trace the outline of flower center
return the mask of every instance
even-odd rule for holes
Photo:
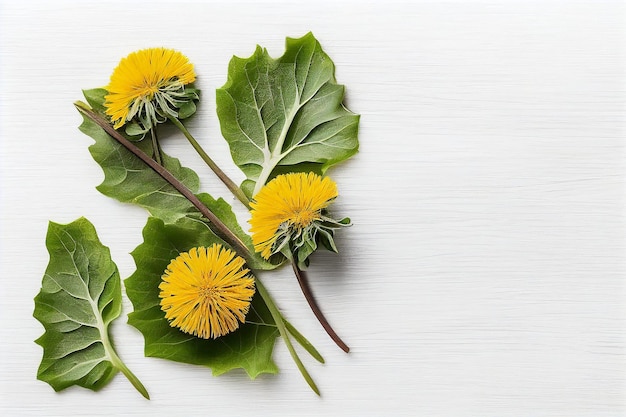
[[[212,283],[212,274],[204,272],[203,277],[203,282],[199,285],[197,294],[199,303],[210,304],[216,297],[219,293],[219,289]]]
[[[145,85],[138,90],[138,95],[142,97],[147,98],[151,101],[154,97],[159,91],[159,86],[157,85]]]
[[[309,209],[301,209],[303,210],[295,211],[291,220],[294,224],[301,228],[309,226],[317,217],[317,212]]]
[[[205,286],[200,287],[198,292],[199,298],[200,298],[204,301],[209,301],[214,298],[216,292],[217,292],[215,288],[212,286],[205,285]]]

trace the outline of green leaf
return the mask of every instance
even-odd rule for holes
[[[102,88],[94,88],[96,89],[83,90],[83,94],[88,103],[95,111],[99,113],[104,114],[106,109],[104,105],[105,101],[105,97],[108,93],[108,91]]]
[[[87,219],[81,218],[67,225],[62,225],[50,222],[46,240],[50,261],[43,278],[41,291],[35,298],[34,316],[45,327],[45,333],[35,341],[45,349],[37,375],[38,379],[47,382],[57,391],[76,385],[95,390],[101,389],[119,370],[123,372],[146,399],[148,394],[143,386],[121,361],[115,351],[110,340],[108,326],[121,313],[121,290],[118,269],[111,259],[109,249],[100,242],[93,226]]]
[[[101,127],[84,115],[84,120],[80,127],[81,131],[94,139],[96,143],[89,148],[91,154],[95,161],[102,167],[105,176],[104,181],[96,188],[103,194],[121,201],[135,204],[145,208],[153,215],[162,219],[167,222],[174,222],[178,219],[195,210],[190,202],[177,191],[165,180],[139,159],[111,137]],[[178,159],[169,156],[162,152],[163,166],[193,192],[197,192],[199,187],[199,180],[197,174],[192,170],[181,165]],[[84,90],[85,97],[93,109],[102,113],[106,89]],[[133,142],[148,155],[152,155],[152,148],[149,141]]]
[[[357,139],[359,116],[346,109],[342,103],[344,96],[344,86],[336,83],[333,63],[310,32],[300,39],[287,38],[285,54],[277,59],[272,59],[264,48],[258,47],[250,58],[233,57],[229,65],[228,79],[225,85],[217,91],[217,111],[223,135],[229,144],[234,161],[248,177],[242,187],[249,196],[253,196],[271,178],[280,172],[305,170],[323,173],[329,167],[352,156],[359,149]]]
[[[277,368],[271,357],[276,338],[279,334],[272,316],[262,298],[258,294],[254,296],[246,321],[237,331],[216,339],[201,339],[182,332],[170,326],[160,306],[159,291],[158,286],[161,281],[161,277],[172,259],[194,247],[203,246],[207,247],[215,243],[225,244],[201,220],[186,217],[173,224],[166,224],[160,219],[150,217],[143,231],[144,242],[132,252],[137,269],[125,282],[126,292],[134,307],[134,311],[129,316],[129,324],[137,328],[144,335],[146,356],[157,357],[187,363],[204,365],[210,367],[214,375],[219,375],[234,369],[240,368],[245,370],[252,379],[263,373],[277,373]]]

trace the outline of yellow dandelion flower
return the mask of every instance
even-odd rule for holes
[[[151,48],[134,52],[122,59],[111,75],[110,83],[106,88],[109,93],[105,98],[106,113],[112,120],[116,129],[135,118],[147,129],[165,120],[168,116],[177,117],[177,109],[183,104],[197,97],[196,90],[185,91],[185,85],[195,82],[195,74],[193,66],[186,56],[177,51],[164,48]]]
[[[217,243],[208,248],[202,247],[194,248],[171,261],[162,277],[162,281],[159,287],[161,300],[160,305],[172,327],[176,327],[186,333],[206,339],[219,337],[237,329],[240,322],[244,323],[254,292],[254,279],[244,265],[245,260]]]
[[[319,231],[322,236],[324,245],[336,251],[332,238],[332,229],[349,224],[349,218],[338,222],[326,216],[325,210],[338,195],[336,183],[327,177],[322,177],[314,173],[291,173],[283,175],[279,175],[263,187],[255,196],[251,206],[250,230],[255,249],[266,259],[286,248],[293,253],[306,246],[310,249],[302,258],[306,258],[317,246],[316,239]]]

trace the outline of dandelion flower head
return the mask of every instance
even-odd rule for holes
[[[122,59],[111,75],[110,83],[106,88],[109,94],[105,98],[106,113],[112,120],[116,129],[135,118],[147,129],[165,120],[168,116],[176,117],[178,108],[193,97],[197,98],[196,92],[190,93],[185,91],[185,85],[195,82],[195,74],[193,66],[186,56],[175,50],[163,48],[150,48],[134,52]]]
[[[278,252],[285,245],[295,238],[303,242],[314,239],[320,223],[327,220],[332,221],[324,216],[323,212],[338,195],[336,183],[328,177],[322,177],[314,173],[291,173],[283,175],[279,175],[268,183],[254,196],[254,200],[251,204],[250,230],[255,248],[266,259]]]
[[[160,286],[160,305],[171,325],[186,333],[205,339],[220,337],[237,329],[240,322],[244,323],[255,290],[254,279],[244,265],[245,260],[217,243],[208,248],[202,247],[192,249],[171,261],[162,277]]]

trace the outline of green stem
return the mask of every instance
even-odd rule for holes
[[[112,351],[111,360],[113,366],[120,370],[143,397],[150,400],[150,396],[146,389],[140,381],[121,360],[114,350]]]
[[[325,360],[319,352],[294,326],[282,317],[286,328],[289,332],[311,356],[321,363],[325,363]]]
[[[149,394],[146,389],[140,381],[130,370],[123,362],[117,354],[115,350],[110,341],[108,334],[108,330],[105,328],[101,329],[101,333],[102,341],[104,348],[107,353],[112,366],[122,372],[131,383],[143,397],[149,400],[150,398]]]
[[[318,388],[297,354],[290,339],[286,325],[281,313],[279,311],[269,293],[262,283],[258,276],[255,280],[256,287],[267,306],[276,324],[279,331],[285,342],[286,346],[298,368],[305,380],[314,392],[320,396],[320,392]]]
[[[157,138],[156,129],[156,127],[152,127],[150,130],[151,134],[153,153],[155,161],[160,165],[162,165],[162,160],[161,153],[159,145]]]
[[[250,202],[239,186],[236,185],[219,167],[204,150],[182,123],[177,118],[171,117],[169,118],[172,122],[184,135],[188,140],[192,146],[209,167],[227,187],[238,200],[249,210],[250,208]]]

